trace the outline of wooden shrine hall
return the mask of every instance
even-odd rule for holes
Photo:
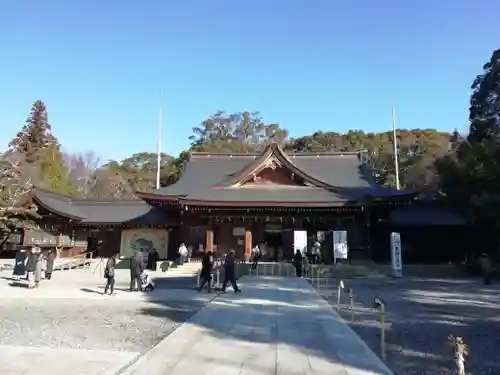
[[[235,154],[221,153],[191,153],[182,176],[176,184],[150,192],[137,192],[137,196],[153,207],[162,209],[171,218],[176,218],[178,225],[171,232],[177,243],[182,241],[196,250],[224,253],[233,248],[240,259],[249,259],[253,245],[265,241],[267,259],[276,261],[291,259],[294,251],[294,242],[300,241],[305,246],[320,238],[327,254],[332,254],[332,230],[347,230],[349,250],[352,257],[371,258],[370,245],[370,227],[375,215],[384,213],[376,207],[406,203],[416,195],[377,186],[371,171],[365,163],[365,154],[361,152],[333,153],[310,153],[288,154],[276,143],[271,143],[260,153]]]
[[[373,259],[373,225],[386,219],[397,206],[411,204],[416,194],[382,187],[377,184],[363,152],[287,153],[276,143],[271,143],[260,153],[191,153],[183,174],[177,183],[157,190],[135,193],[141,199],[104,201],[67,197],[36,187],[31,193],[31,204],[35,204],[43,218],[40,225],[48,234],[29,232],[24,234],[23,243],[28,245],[35,242],[44,246],[64,246],[74,252],[89,248],[95,250],[98,256],[108,256],[117,252],[124,256],[130,255],[134,250],[148,251],[155,247],[162,259],[175,259],[181,241],[192,248],[194,258],[209,250],[221,253],[234,249],[238,258],[249,259],[253,245],[265,241],[267,260],[281,261],[290,259],[299,240],[302,247],[309,246],[318,239],[322,242],[322,253],[333,254],[333,231],[346,231],[350,258]]]

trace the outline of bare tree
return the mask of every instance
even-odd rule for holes
[[[102,199],[128,199],[134,197],[134,190],[129,182],[126,174],[120,169],[110,167],[106,168],[98,168],[96,172],[96,182],[92,188],[91,193],[90,193],[92,197]]]
[[[37,213],[37,209],[35,205],[26,205],[26,196],[32,188],[32,178],[28,176],[24,173],[20,163],[16,159],[14,154],[4,154],[0,156],[0,247],[7,241],[9,234],[14,232],[17,228],[32,228],[37,225],[33,220],[40,217]]]
[[[89,151],[81,153],[64,153],[64,159],[68,172],[68,179],[84,197],[89,197],[97,182],[98,175],[96,173],[100,165],[100,157],[92,151]]]

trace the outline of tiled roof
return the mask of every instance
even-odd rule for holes
[[[178,197],[180,202],[196,201],[219,202],[258,202],[262,201],[286,203],[290,202],[315,203],[323,202],[334,203],[359,200],[366,196],[381,196],[385,197],[409,194],[405,192],[398,192],[392,189],[386,189],[377,185],[374,177],[367,165],[362,161],[361,154],[356,152],[340,153],[311,153],[285,154],[281,148],[268,146],[262,154],[229,154],[207,153],[192,153],[190,159],[185,166],[185,171],[177,183],[168,187],[146,193],[137,193],[145,199],[163,199],[167,197]],[[267,188],[254,187],[250,188],[236,187],[230,187],[231,183],[241,175],[244,171],[252,169],[250,165],[258,163],[266,153],[274,152],[291,168],[299,172],[312,181],[312,187],[297,187],[293,190],[284,186],[274,186],[274,191]]]
[[[77,220],[81,224],[120,224],[143,225],[155,225],[168,223],[168,219],[163,210],[149,205],[141,200],[119,200],[101,201],[68,197],[51,191],[39,188],[33,188],[31,194],[33,198],[39,205],[52,212],[64,217]]]
[[[290,204],[308,202],[316,205],[327,206],[336,203],[348,200],[356,200],[363,197],[346,196],[342,193],[336,194],[317,187],[308,187],[294,186],[280,187],[266,186],[264,187],[257,187],[245,188],[231,187],[215,189],[204,189],[197,193],[188,195],[186,198],[181,198],[180,201],[191,202],[195,201],[214,202],[245,202],[250,206],[264,206],[269,203],[274,202],[285,202]]]

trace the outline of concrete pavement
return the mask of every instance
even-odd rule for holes
[[[61,375],[65,374],[84,375],[114,375],[121,368],[136,357],[140,353],[95,350],[69,349],[53,349],[44,347],[4,346],[0,345],[0,374],[9,375]]]
[[[235,295],[232,291],[218,297],[214,301],[120,374],[125,375],[235,375],[256,375],[260,374],[297,375],[307,374],[330,375],[391,375],[390,371],[367,346],[342,320],[305,280],[297,278],[244,277],[241,282],[243,293]]]
[[[0,272],[0,299],[21,299],[32,298],[55,299],[108,299],[117,301],[128,300],[153,302],[166,300],[166,299],[179,301],[188,300],[209,301],[214,295],[199,294],[195,291],[196,277],[190,276],[181,277],[177,276],[163,277],[164,273],[152,273],[157,287],[154,292],[142,293],[132,293],[128,292],[130,276],[129,270],[117,270],[115,278],[115,296],[103,295],[105,280],[99,273],[88,269],[77,269],[73,270],[54,272],[52,280],[41,280],[39,288],[28,290],[26,280],[15,281],[11,280],[11,272]]]

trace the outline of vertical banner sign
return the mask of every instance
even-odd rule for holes
[[[299,230],[301,231],[294,231],[294,253],[298,250],[303,254],[301,255],[305,255],[307,251],[307,231]]]
[[[336,263],[338,259],[343,260],[348,258],[348,250],[347,235],[347,231],[334,231],[333,234],[333,241],[334,259],[334,263]]]
[[[390,240],[391,248],[391,259],[392,277],[402,277],[402,270],[403,266],[402,261],[402,257],[401,240],[400,233],[392,232]]]

